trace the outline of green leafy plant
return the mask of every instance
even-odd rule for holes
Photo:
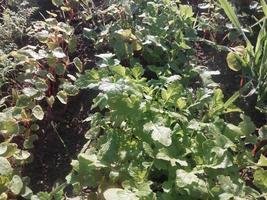
[[[17,48],[17,43],[22,43],[23,39],[27,36],[27,33],[30,22],[30,18],[38,9],[38,7],[34,7],[33,4],[29,5],[29,1],[25,0],[24,1],[12,2],[10,2],[10,8],[6,8],[3,12],[2,15],[2,19],[0,25],[0,49],[5,52],[8,52],[15,48]]]
[[[102,199],[120,199],[124,198],[135,199],[174,199],[178,197],[185,199],[199,198],[204,199],[220,199],[241,198],[254,199],[258,196],[258,192],[246,186],[238,175],[239,169],[249,167],[253,162],[249,151],[239,151],[246,142],[251,142],[253,138],[250,134],[255,130],[255,126],[247,116],[241,114],[241,123],[237,125],[225,122],[221,116],[225,113],[233,111],[226,109],[232,107],[231,103],[224,103],[222,91],[218,89],[206,93],[204,89],[200,88],[193,93],[188,86],[182,84],[183,80],[175,76],[162,76],[157,79],[148,81],[143,76],[144,69],[140,67],[126,68],[119,65],[98,70],[92,70],[81,76],[76,83],[80,88],[94,88],[100,91],[99,95],[95,98],[92,108],[98,108],[104,112],[96,112],[84,120],[92,125],[86,136],[88,142],[76,160],[72,161],[73,171],[67,178],[68,182],[72,184],[78,193],[85,187],[95,188],[96,193],[89,194],[89,198]],[[244,138],[242,143],[240,138]]]
[[[14,71],[7,72],[8,76],[3,76],[4,86],[8,86],[6,93],[4,93],[0,102],[0,134],[5,140],[1,142],[0,155],[3,161],[0,165],[1,170],[0,175],[1,175],[0,188],[1,199],[8,199],[19,196],[28,199],[32,198],[33,193],[27,186],[29,179],[20,176],[21,169],[18,167],[31,161],[28,150],[34,147],[33,142],[38,139],[37,132],[39,128],[38,121],[45,120],[52,110],[56,98],[64,104],[67,104],[69,97],[77,95],[79,90],[73,83],[75,76],[68,73],[71,65],[75,66],[78,72],[83,72],[83,64],[77,56],[71,63],[67,54],[74,51],[76,47],[76,41],[73,34],[74,31],[72,27],[65,23],[59,22],[55,19],[50,18],[44,21],[35,22],[33,28],[29,34],[38,39],[41,45],[34,46],[30,45],[24,47],[18,50],[14,50],[1,57],[1,61]],[[20,137],[24,143],[18,147],[13,140],[16,137]],[[39,196],[45,196],[47,193],[40,193]],[[56,194],[49,194],[51,198]]]
[[[182,72],[188,63],[189,58],[194,54],[190,46],[196,39],[196,32],[194,29],[195,17],[194,19],[192,8],[187,5],[181,5],[173,1],[148,1],[144,2],[134,1],[130,1],[127,3],[123,3],[116,2],[112,4],[107,8],[100,12],[98,20],[92,19],[96,21],[95,24],[99,25],[94,28],[85,28],[84,33],[85,37],[95,40],[96,47],[100,49],[106,44],[114,53],[120,61],[128,65],[138,63],[146,64],[151,71],[163,71],[170,68],[178,72]],[[96,35],[101,36],[95,39]]]

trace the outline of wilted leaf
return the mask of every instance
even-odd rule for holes
[[[52,108],[55,101],[55,100],[54,96],[49,96],[51,97],[46,97],[46,101],[51,108]]]

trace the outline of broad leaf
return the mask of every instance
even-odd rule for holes
[[[170,146],[172,142],[171,137],[171,129],[167,127],[161,125],[155,124],[154,124],[151,122],[148,123],[144,125],[144,130],[149,132],[152,131],[152,139],[159,142],[165,146]]]
[[[118,188],[111,188],[107,190],[104,193],[104,198],[107,200],[137,200],[140,199],[136,197],[135,194],[129,191]]]
[[[0,175],[10,175],[13,171],[13,170],[9,162],[6,158],[2,157],[0,157]]]
[[[18,175],[14,175],[11,181],[10,185],[10,189],[12,192],[13,193],[16,195],[20,194],[21,191],[23,187],[23,183],[21,179]]]

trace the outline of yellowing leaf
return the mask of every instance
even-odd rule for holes
[[[263,155],[261,154],[260,158],[257,164],[259,166],[263,167],[267,167],[267,158]]]
[[[57,97],[61,103],[66,104],[67,104],[68,97],[66,92],[64,91],[59,91],[57,95]]]
[[[42,120],[44,117],[44,113],[42,107],[40,105],[36,105],[32,110],[32,113],[34,116],[35,117],[39,120]]]
[[[238,56],[235,52],[232,52],[228,53],[227,57],[227,61],[228,67],[234,71],[239,71],[241,68],[241,62],[240,64]]]

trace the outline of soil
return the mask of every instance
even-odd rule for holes
[[[92,103],[92,99],[96,96],[96,92],[92,91],[82,91],[79,95],[71,99],[66,108],[61,103],[57,102],[53,111],[53,116],[52,116],[41,124],[40,125],[41,128],[38,134],[39,139],[34,144],[34,148],[31,152],[33,156],[33,162],[24,167],[23,174],[29,176],[31,180],[30,187],[34,193],[41,191],[51,191],[52,187],[55,182],[64,180],[65,176],[70,172],[71,168],[70,164],[71,160],[76,158],[79,152],[86,141],[84,135],[89,128],[89,124],[81,122],[88,116],[90,107]],[[55,122],[56,126],[55,129],[51,124],[51,122]]]

